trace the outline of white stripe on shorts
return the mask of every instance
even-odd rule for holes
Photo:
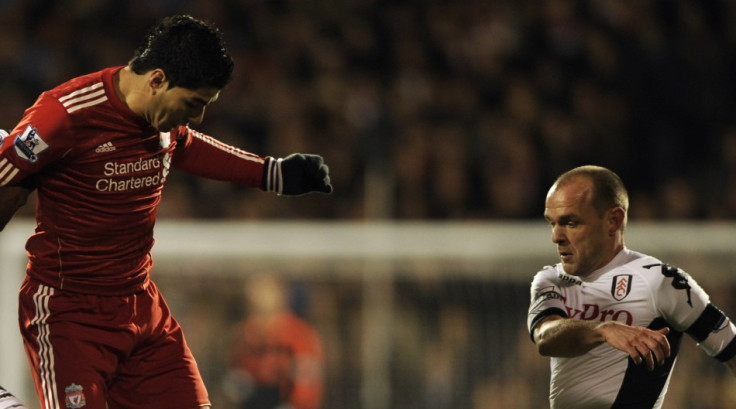
[[[39,287],[33,297],[36,313],[30,325],[37,325],[38,329],[39,359],[39,371],[43,392],[44,405],[45,409],[60,409],[56,385],[53,355],[53,349],[50,341],[48,319],[50,315],[49,300],[54,293],[54,289],[40,284]]]

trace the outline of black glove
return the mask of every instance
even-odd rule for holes
[[[280,195],[300,195],[312,192],[332,193],[333,189],[330,183],[329,170],[322,157],[318,155],[295,153],[283,158],[267,157],[262,182],[262,189],[266,191],[273,191]]]

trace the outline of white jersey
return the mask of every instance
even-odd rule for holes
[[[16,397],[6,390],[0,385],[0,409],[27,409]]]
[[[536,325],[548,315],[558,315],[568,318],[595,321],[617,320],[626,324],[654,329],[669,327],[671,331],[668,337],[672,351],[671,356],[663,366],[656,366],[655,371],[648,371],[645,365],[635,365],[625,352],[615,349],[605,342],[582,356],[570,358],[551,357],[550,405],[552,409],[661,408],[683,332],[688,333],[707,354],[724,362],[736,355],[736,328],[718,308],[710,304],[708,295],[687,273],[644,254],[624,249],[609,264],[585,277],[567,275],[560,264],[546,267],[535,275],[531,288],[531,303],[528,315],[527,326],[532,335]]]

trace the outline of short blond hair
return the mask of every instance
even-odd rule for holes
[[[591,165],[586,165],[574,168],[560,175],[556,180],[554,184],[555,187],[560,187],[579,177],[583,177],[588,179],[592,182],[593,192],[593,205],[600,215],[614,207],[621,207],[624,211],[624,221],[623,226],[626,226],[628,216],[629,198],[627,190],[622,180],[616,173],[609,169],[601,166]]]

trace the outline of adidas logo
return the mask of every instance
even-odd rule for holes
[[[111,143],[113,142],[106,142],[106,143],[99,145],[95,150],[96,153],[111,152],[116,150],[116,147]]]

